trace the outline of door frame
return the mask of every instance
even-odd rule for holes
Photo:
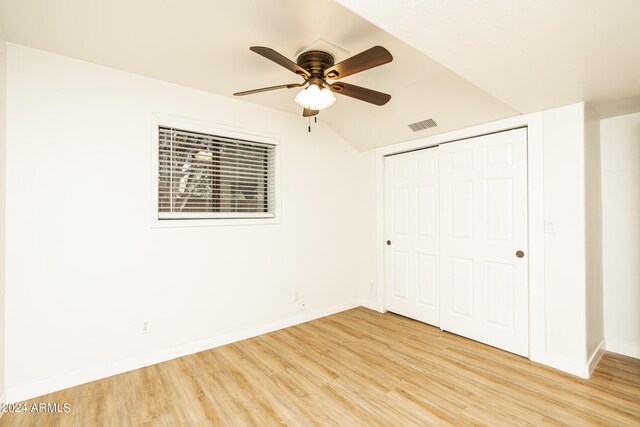
[[[381,312],[386,312],[384,301],[385,290],[384,275],[385,196],[384,187],[384,157],[392,155],[427,148],[446,143],[519,128],[527,128],[527,162],[528,166],[527,179],[528,207],[528,242],[529,324],[529,359],[534,360],[544,359],[545,351],[544,255],[543,167],[543,143],[542,112],[509,118],[477,126],[382,147],[376,149],[376,168],[377,220],[376,263],[377,267],[376,278],[378,283],[375,304],[371,308]]]

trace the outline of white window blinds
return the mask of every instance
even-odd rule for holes
[[[273,217],[274,196],[274,164],[275,146],[268,144],[222,137],[161,126],[159,130],[159,142],[158,219],[250,218],[260,218]]]

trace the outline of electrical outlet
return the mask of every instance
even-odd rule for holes
[[[140,324],[140,334],[146,334],[151,332],[151,321],[147,319],[148,320],[142,320]]]
[[[372,293],[374,292],[374,285],[373,283],[369,283],[369,292]]]
[[[294,292],[294,301],[299,301],[300,299],[300,290],[298,289],[297,288]]]
[[[306,305],[305,301],[298,301],[298,309],[299,311],[303,311],[306,310]]]

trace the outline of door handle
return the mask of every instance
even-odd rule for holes
[[[519,250],[516,252],[516,256],[519,258],[523,258],[524,256],[524,252],[520,250]]]
[[[391,245],[391,241],[389,240],[387,240],[386,243],[387,245]]]

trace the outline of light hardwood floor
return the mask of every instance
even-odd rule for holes
[[[0,420],[1,426],[110,426],[299,425],[334,425],[345,426],[368,425],[402,426],[419,425],[591,425],[640,426],[640,360],[607,353],[590,380],[583,380],[531,362],[525,359],[393,314],[382,314],[359,308],[272,333],[37,398],[33,402],[69,402],[72,410],[69,414],[4,414]]]

